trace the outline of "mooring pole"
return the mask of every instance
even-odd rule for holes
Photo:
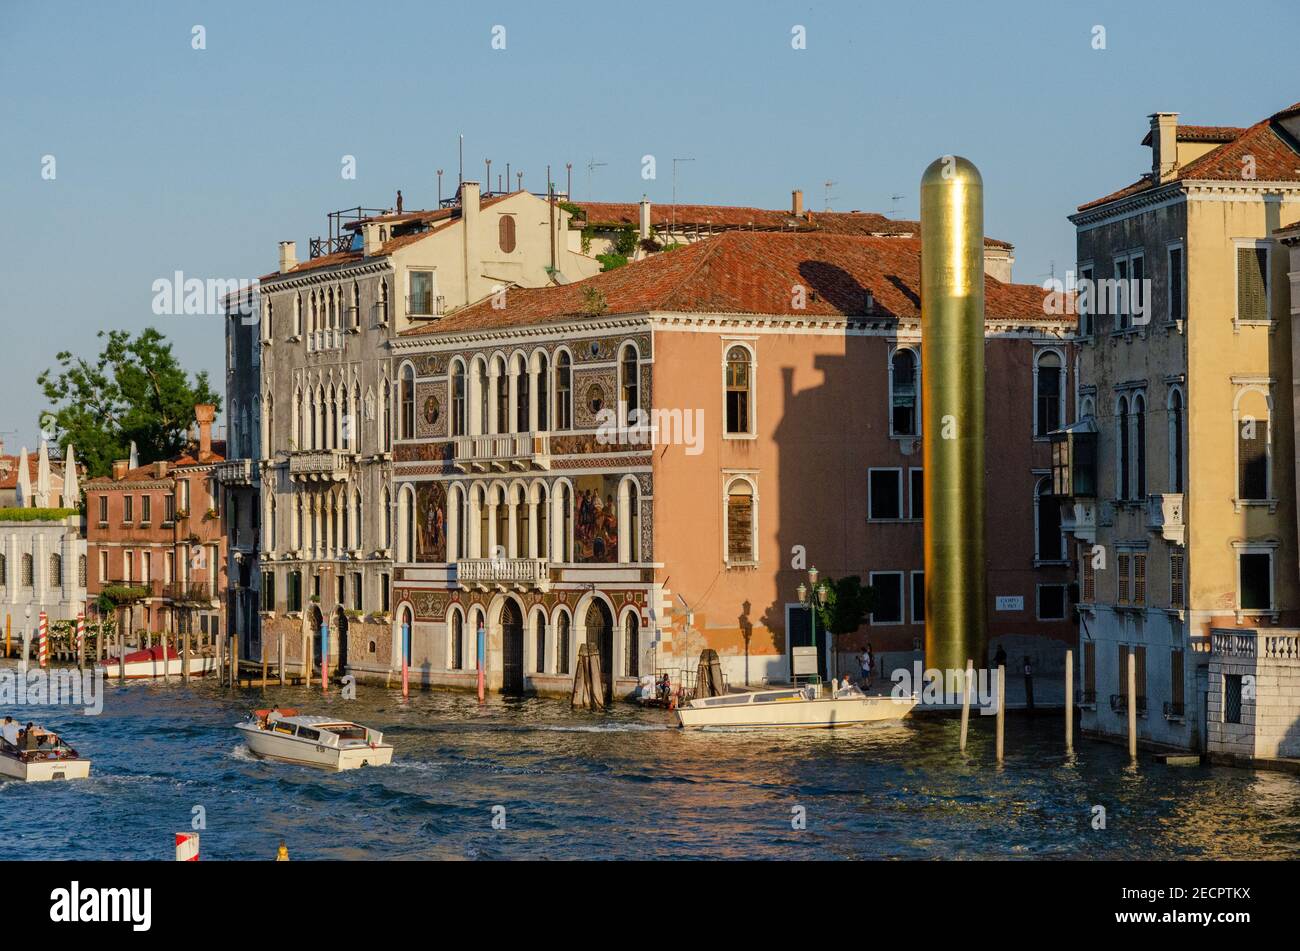
[[[322,620],[321,627],[321,676],[322,694],[328,693],[329,669],[329,657],[328,620]]]
[[[1073,716],[1074,712],[1073,701],[1074,696],[1073,685],[1073,651],[1067,649],[1065,657],[1065,738],[1066,752],[1071,754],[1073,746]]]
[[[996,721],[996,757],[999,764],[1003,762],[1005,745],[1004,740],[1005,718],[1005,665],[999,665],[997,673],[997,681],[998,703]]]
[[[409,698],[409,671],[408,656],[410,644],[410,638],[411,634],[409,622],[404,621],[402,625],[402,692],[404,700]]]
[[[1128,654],[1127,687],[1128,685],[1127,710],[1129,749],[1130,757],[1135,765],[1137,761],[1137,708],[1135,651],[1131,645]]]
[[[283,629],[277,633],[278,655],[278,674],[280,687],[285,685],[285,646]]]
[[[479,703],[483,702],[485,698],[485,632],[483,627],[480,623],[476,631],[477,647],[477,692]]]
[[[181,679],[183,684],[188,685],[190,674],[190,661],[191,633],[188,627],[182,634],[181,655]]]
[[[970,708],[970,701],[973,684],[973,659],[968,658],[965,674],[965,684],[963,694],[960,735],[960,750],[964,752],[966,748],[967,742]]]
[[[239,668],[239,641],[237,633],[228,637],[228,641],[230,646],[230,668],[231,684],[232,688],[238,688]]]

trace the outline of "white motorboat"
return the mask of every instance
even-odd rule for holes
[[[322,716],[299,716],[295,710],[256,710],[246,721],[236,724],[251,752],[259,757],[335,770],[384,765],[391,762],[393,745],[384,743],[381,732],[350,722]]]
[[[91,763],[55,734],[34,725],[31,729],[32,738],[30,742],[25,732],[21,734],[17,746],[0,738],[0,776],[27,782],[87,778]]]
[[[181,677],[184,656],[169,645],[164,660],[162,644],[125,654],[125,679],[161,678],[165,675]],[[189,662],[189,675],[201,677],[216,671],[216,659],[213,655],[190,651],[187,655]],[[105,679],[111,681],[121,678],[121,665],[118,658],[108,658],[96,666],[103,670]]]
[[[852,686],[833,693],[822,684],[770,690],[737,692],[692,700],[677,710],[679,724],[685,728],[830,728],[901,719],[909,714],[918,701],[913,697],[867,696]]]

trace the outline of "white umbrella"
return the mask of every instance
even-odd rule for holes
[[[37,507],[49,507],[51,480],[50,464],[47,441],[42,439],[38,454],[38,471],[35,498]]]
[[[31,486],[29,462],[25,445],[21,451],[19,462],[19,469],[17,483],[17,506],[22,507],[28,507],[31,503]]]
[[[135,441],[131,440],[130,446],[128,468],[133,470],[139,466],[137,448]]]
[[[77,478],[76,465],[74,447],[69,444],[65,458],[64,472],[63,507],[74,507],[78,504],[79,490]]]

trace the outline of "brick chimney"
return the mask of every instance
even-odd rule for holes
[[[281,241],[279,244],[279,273],[283,274],[288,272],[294,268],[297,264],[296,253],[296,242],[292,241]]]
[[[1152,154],[1152,171],[1154,180],[1161,184],[1174,180],[1178,171],[1177,140],[1177,125],[1178,113],[1154,113],[1149,116]]]
[[[112,479],[115,481],[121,481],[125,476],[128,470],[129,462],[125,459],[113,460],[112,467]]]
[[[154,462],[154,476],[156,480],[165,477],[168,471],[169,465],[167,461],[160,461],[162,460]]]
[[[363,254],[367,257],[372,257],[379,254],[383,243],[381,231],[383,226],[376,222],[367,222],[361,225],[363,242]]]
[[[801,189],[796,189],[792,191],[792,215],[797,218],[803,217],[803,194]]]
[[[211,441],[211,434],[212,424],[215,418],[215,406],[211,404],[196,404],[195,409],[195,416],[199,431],[198,462],[207,462],[212,458]]]
[[[479,291],[481,268],[479,261],[479,245],[477,240],[480,214],[480,186],[478,182],[464,181],[460,188],[462,240],[465,292],[467,301],[474,301],[483,296]]]

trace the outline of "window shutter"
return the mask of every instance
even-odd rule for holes
[[[728,561],[733,562],[753,562],[753,497],[747,493],[734,492],[728,496]]]
[[[1267,260],[1267,248],[1238,248],[1237,256],[1238,320],[1261,321],[1268,320],[1266,268]]]
[[[1184,597],[1184,556],[1182,552],[1170,552],[1170,571],[1171,581],[1170,604],[1171,608],[1185,608]]]
[[[1239,498],[1249,500],[1263,500],[1267,498],[1267,457],[1265,431],[1267,423],[1262,420],[1256,420],[1253,426],[1249,427],[1239,422]]]

